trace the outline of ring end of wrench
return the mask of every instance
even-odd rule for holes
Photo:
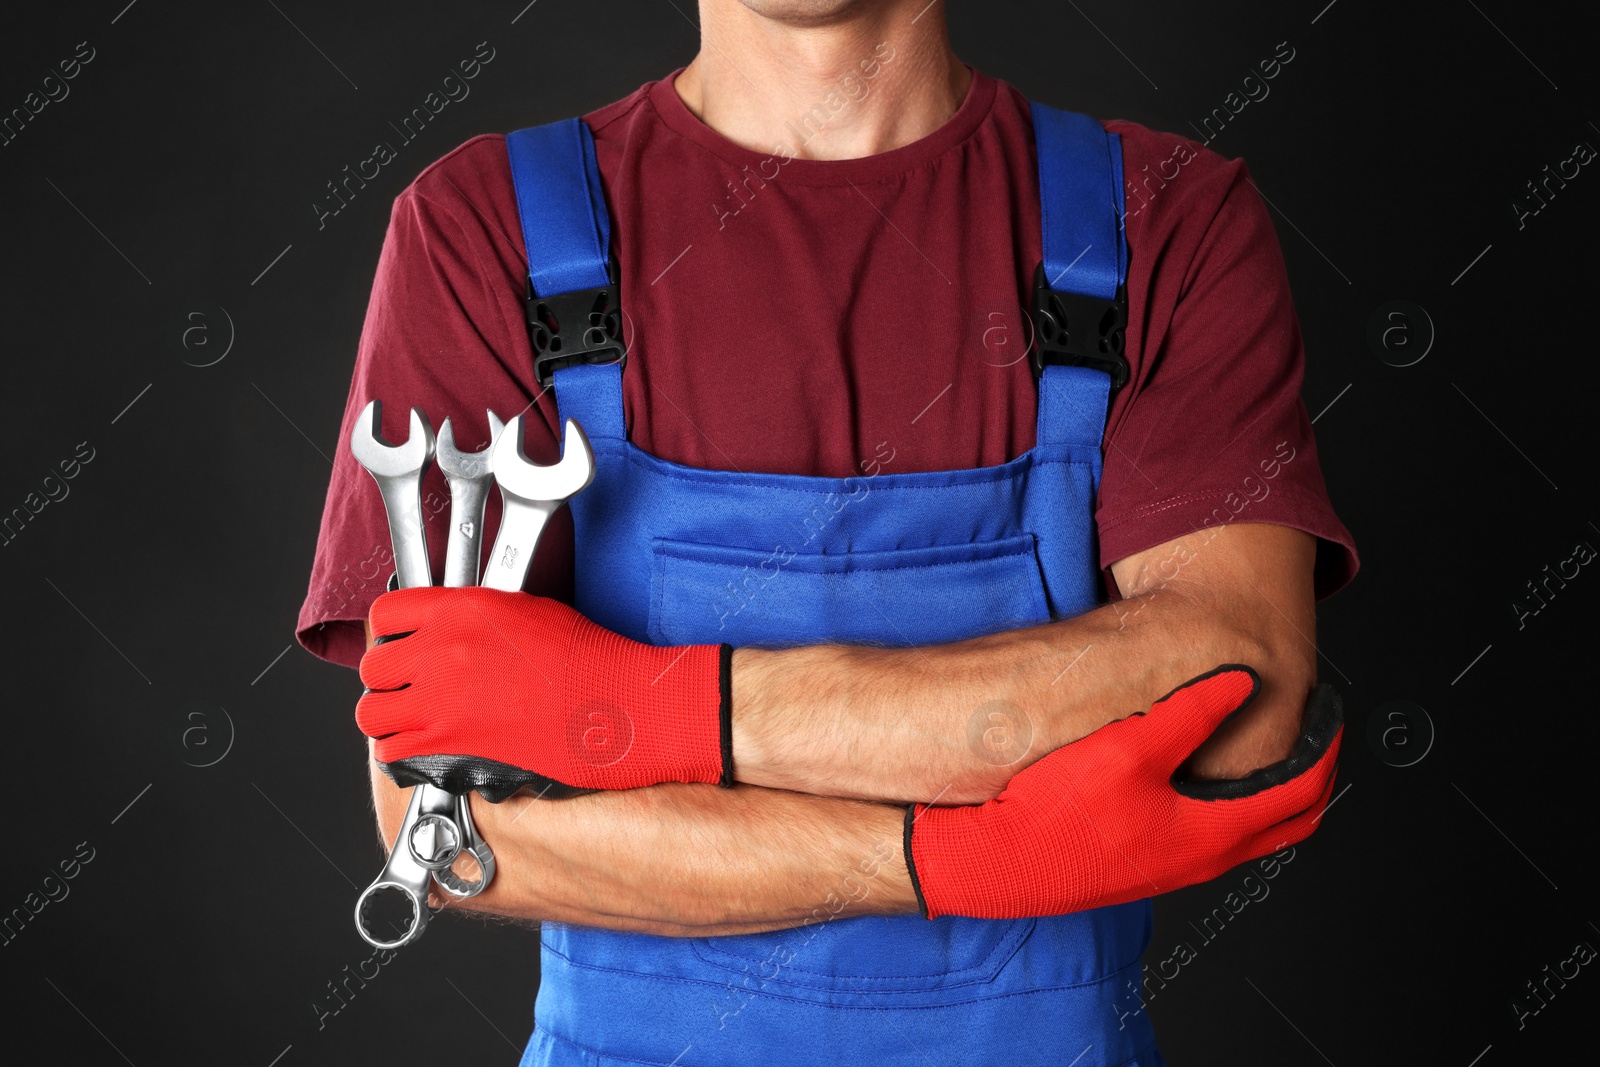
[[[358,898],[355,909],[355,920],[358,933],[365,942],[378,950],[394,950],[411,943],[421,936],[431,915],[425,900],[419,901],[412,888],[397,881],[381,880],[368,886]],[[375,900],[382,894],[400,893],[411,907],[411,921],[405,930],[393,939],[385,939],[376,934],[369,928],[370,910]]]

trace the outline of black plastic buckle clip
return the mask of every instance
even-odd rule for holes
[[[1042,262],[1036,269],[1034,287],[1034,342],[1032,362],[1036,378],[1042,375],[1045,365],[1068,365],[1088,367],[1108,372],[1113,390],[1126,384],[1131,370],[1124,354],[1127,320],[1126,286],[1119,286],[1115,298],[1111,300],[1049,288]]]
[[[534,373],[541,387],[550,387],[555,370],[570,365],[625,361],[626,350],[623,340],[618,267],[614,259],[609,266],[610,284],[604,287],[543,296],[534,293],[530,277],[525,299],[527,324],[534,354]]]

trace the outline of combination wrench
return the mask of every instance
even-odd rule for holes
[[[481,535],[488,490],[493,478],[491,463],[493,446],[504,427],[497,414],[486,412],[491,442],[479,452],[466,452],[457,447],[450,417],[439,427],[433,457],[446,479],[450,492],[450,520],[442,585],[454,588],[472,586],[478,582]],[[493,852],[478,834],[472,818],[468,796],[457,796],[454,824],[434,812],[420,813],[408,839],[416,855],[428,857],[423,864],[434,870],[434,880],[444,892],[461,900],[477,895],[492,881],[496,869]],[[480,867],[477,879],[465,879],[453,870],[454,860],[464,848]],[[434,834],[419,845],[418,832]]]
[[[482,585],[504,591],[521,591],[547,520],[572,496],[590,484],[596,472],[592,450],[580,425],[572,419],[565,420],[562,456],[556,464],[544,466],[533,463],[523,449],[525,416],[520,413],[494,443],[492,461],[494,476],[502,495],[503,509],[499,530],[490,554]]]

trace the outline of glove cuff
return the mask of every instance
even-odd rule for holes
[[[903,841],[904,858],[916,900],[919,912],[924,919],[934,918],[929,909],[915,865],[913,846],[913,831],[915,822],[919,814],[919,809],[926,805],[912,804],[907,806],[904,820]]]
[[[734,783],[734,774],[732,748],[732,712],[731,677],[733,646],[727,642],[719,645],[719,684],[720,692],[719,719],[721,774],[718,785],[724,788],[731,788]]]

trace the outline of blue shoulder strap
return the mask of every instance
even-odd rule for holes
[[[1089,117],[1034,103],[1032,107],[1039,172],[1044,280],[1051,289],[1110,301],[1126,279],[1127,255],[1123,229],[1123,181],[1120,139]],[[508,134],[507,142],[533,291],[543,298],[608,285],[610,227],[590,130],[579,118],[573,118]],[[1086,366],[1044,366],[1040,379],[1039,442],[1100,443],[1111,381],[1108,373]],[[563,417],[577,418],[591,437],[624,437],[620,364],[565,366],[555,372],[554,382]]]
[[[574,118],[519,130],[507,135],[507,144],[533,288],[541,297],[608,285],[610,221],[603,197],[591,132],[579,118]]]
[[[1115,300],[1126,279],[1127,255],[1124,231],[1123,171],[1120,138],[1086,115],[1059,110],[1036,102],[1031,104],[1038,164],[1042,231],[1041,281],[1048,289],[1109,302]],[[1091,366],[1044,365],[1040,374],[1037,437],[1040,443],[1091,444],[1098,448],[1104,429],[1112,378],[1108,372]],[[1043,339],[1036,335],[1034,345],[1043,345]]]
[[[1120,136],[1107,132],[1099,122],[1083,114],[1063,111],[1036,102],[1031,104],[1036,144],[1041,202],[1043,260],[1047,282],[1051,288],[1111,300],[1126,279],[1127,256],[1123,231],[1123,180]]]
[[[507,135],[507,146],[528,261],[532,293],[545,298],[609,286],[610,221],[603,194],[591,130],[577,117],[545,125],[522,129]],[[626,438],[621,393],[621,363],[561,367],[554,372],[553,381],[561,417],[577,419],[590,438]]]

